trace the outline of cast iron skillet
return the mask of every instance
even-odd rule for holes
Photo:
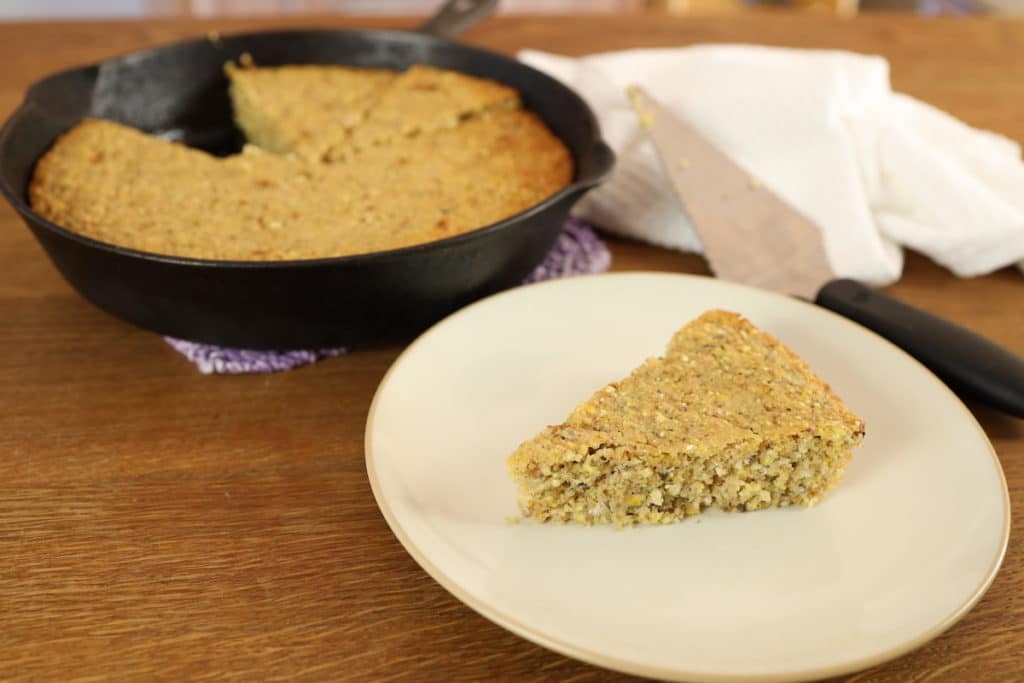
[[[405,338],[471,301],[522,281],[551,248],[574,201],[609,174],[614,155],[601,140],[595,117],[578,95],[555,80],[508,57],[416,32],[300,30],[247,34],[189,41],[137,52],[105,62],[55,74],[35,84],[0,132],[0,190],[23,218],[64,278],[85,298],[111,314],[161,334],[232,347],[260,349],[313,348],[343,345],[367,346]],[[393,251],[345,257],[271,262],[220,261],[157,255],[102,243],[67,231],[30,210],[26,192],[35,162],[59,135],[87,116],[107,118],[220,154],[237,152],[243,139],[234,124],[222,65],[248,51],[259,65],[318,63],[401,69],[421,63],[495,79],[519,90],[526,106],[540,115],[569,148],[575,161],[575,181],[552,197],[513,217],[459,236]],[[495,3],[453,0],[423,28],[440,33],[460,30]]]

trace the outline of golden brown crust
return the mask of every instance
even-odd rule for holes
[[[758,329],[740,314],[718,310],[707,312],[675,334],[669,343],[666,356],[671,366],[701,385],[731,387],[729,394],[707,398],[707,411],[728,415],[730,421],[765,438],[777,439],[815,427],[832,433],[863,432],[863,422],[851,413],[825,382],[815,375],[806,362],[772,336]]]
[[[750,510],[773,506],[810,505],[838,481],[854,447],[863,437],[863,424],[804,362],[777,340],[733,312],[709,311],[674,334],[664,357],[650,359],[623,380],[606,386],[576,408],[563,424],[548,428],[521,446],[509,459],[510,472],[519,484],[523,513],[534,519],[627,525],[640,522],[665,523],[696,513],[711,505],[730,510]]]
[[[343,139],[332,141],[326,157],[327,161],[345,160],[376,146],[394,144],[406,138],[455,128],[467,119],[486,112],[520,108],[519,95],[515,90],[494,81],[422,65],[414,65],[383,89],[362,123]]]
[[[270,67],[238,67],[229,63],[226,67],[236,120],[250,142],[275,153],[295,153],[313,160],[338,161],[349,159],[368,148],[395,143],[409,137],[454,128],[467,118],[486,112],[520,107],[517,91],[495,81],[422,65],[414,65],[402,74],[385,70],[322,65]]]
[[[390,70],[336,66],[306,65],[291,65],[276,67],[259,67],[237,66],[229,62],[225,67],[236,121],[249,142],[275,153],[295,153],[309,159],[320,160],[332,145],[338,144],[348,136],[351,130],[363,122],[369,109],[385,89],[398,78],[398,74]]]
[[[243,153],[223,160],[107,121],[86,120],[59,138],[38,163],[28,193],[35,211],[64,227],[102,241],[151,252],[201,258],[240,260],[277,260],[328,257],[381,251],[437,240],[500,221],[541,202],[570,182],[573,168],[569,152],[535,114],[520,109],[517,93],[491,81],[419,66],[400,76],[383,70],[296,66],[255,69],[227,65],[239,125],[259,147],[247,146]],[[322,163],[329,145],[351,142],[339,163]]]
[[[327,257],[380,251],[436,240],[499,221],[538,203],[570,182],[572,169],[567,151],[534,114],[519,109],[478,116],[457,128],[410,139],[403,145],[370,149],[354,164],[322,164],[248,148],[244,153],[224,160],[108,121],[86,120],[61,137],[38,163],[28,193],[34,210],[61,226],[98,240],[154,253],[231,260],[275,260]]]

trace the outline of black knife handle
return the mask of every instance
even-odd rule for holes
[[[1024,418],[1024,358],[1015,354],[964,328],[896,300],[853,280],[839,279],[826,284],[817,294],[816,303],[868,328],[889,340],[924,364],[957,392],[968,395],[1009,414]]]

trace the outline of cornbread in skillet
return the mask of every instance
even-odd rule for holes
[[[226,67],[236,120],[250,142],[275,153],[295,152],[310,159],[336,161],[347,159],[370,147],[395,143],[412,136],[453,128],[466,119],[485,112],[520,107],[519,95],[515,90],[491,80],[422,65],[414,65],[402,74],[386,70],[328,66],[240,67],[228,63]]]
[[[670,341],[665,355],[647,360],[628,377],[603,388],[574,410],[564,423],[551,427],[523,444],[508,458],[509,471],[518,485],[521,511],[534,520],[627,526],[639,523],[670,523],[713,506],[732,511],[814,504],[825,491],[837,484],[864,431],[863,424],[799,356],[737,314],[713,309],[681,328]]]
[[[29,199],[36,212],[67,229],[104,242],[160,254],[228,260],[280,260],[340,256],[386,250],[441,239],[501,220],[540,202],[569,182],[573,168],[566,148],[531,111],[512,109],[480,114],[453,128],[407,139],[403,144],[366,149],[356,164],[311,162],[296,156],[280,156],[250,146],[241,154],[223,159],[107,121],[86,120],[61,137],[38,162],[29,190]]]
[[[63,227],[98,240],[149,252],[209,259],[272,260],[333,257],[388,250],[437,240],[500,221],[543,201],[570,182],[573,169],[569,151],[536,115],[522,109],[517,92],[493,81],[418,65],[401,74],[385,70],[327,66],[239,67],[225,66],[237,121],[250,143],[241,154],[221,159],[110,122],[86,120],[61,137],[38,162],[28,191],[35,211]]]
[[[517,91],[494,81],[422,65],[413,65],[380,92],[379,97],[367,113],[366,120],[342,140],[333,141],[327,153],[327,161],[345,160],[371,147],[398,143],[409,137],[455,128],[463,121],[486,112],[520,108],[520,100]]]
[[[361,122],[381,91],[399,76],[396,72],[380,69],[311,65],[292,65],[276,67],[243,67],[229,63],[225,67],[236,122],[248,141],[266,150],[282,154],[292,152],[311,159],[321,159],[331,145],[344,139],[350,130]]]

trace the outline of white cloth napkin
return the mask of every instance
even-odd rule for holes
[[[626,97],[625,88],[633,82],[692,123],[730,157],[821,227],[827,253],[837,275],[883,286],[900,278],[903,245],[925,254],[960,276],[975,276],[1024,260],[1024,166],[1019,145],[1003,136],[970,127],[934,107],[890,89],[888,64],[883,58],[836,51],[803,50],[742,45],[709,45],[684,48],[648,49],[601,54],[576,59],[533,51],[521,52],[520,60],[561,80],[581,94],[597,114],[604,138],[619,155],[612,178],[577,204],[576,214],[614,233],[681,250],[700,251],[700,244],[673,194],[657,158]]]

